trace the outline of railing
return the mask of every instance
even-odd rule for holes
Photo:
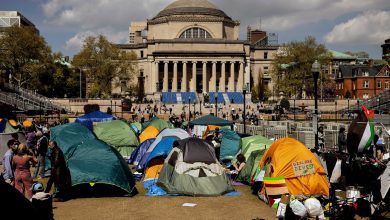
[[[14,95],[16,95],[20,96],[20,100],[30,100],[35,103],[35,106],[38,106],[38,109],[49,110],[58,110],[65,109],[67,108],[52,103],[50,99],[46,97],[36,93],[30,90],[19,87],[13,84],[8,83],[4,83],[4,88],[5,88],[12,91],[18,93]]]

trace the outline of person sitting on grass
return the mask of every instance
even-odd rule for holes
[[[232,167],[230,167],[231,171],[231,179],[233,180],[237,177],[239,173],[244,167],[246,163],[246,159],[244,155],[242,154],[238,154],[236,158],[237,160],[237,162],[233,164],[232,163]]]

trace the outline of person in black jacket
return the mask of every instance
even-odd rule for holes
[[[55,141],[49,141],[49,147],[51,150],[51,157],[50,155],[52,169],[51,170],[51,175],[49,180],[45,191],[46,193],[50,192],[51,187],[53,182],[58,191],[54,197],[55,197],[54,201],[64,201],[70,199],[71,178],[69,169],[67,167],[65,159],[63,153]]]
[[[346,139],[345,129],[346,128],[342,127],[339,129],[338,140],[338,150],[341,154],[341,152],[345,152],[346,146],[346,142],[347,144]]]

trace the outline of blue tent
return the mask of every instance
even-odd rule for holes
[[[222,139],[220,153],[220,160],[230,159],[235,159],[235,155],[239,152],[241,145],[241,139],[239,135],[233,131],[229,129],[221,129],[220,131],[222,134]]]
[[[140,165],[143,167],[146,167],[151,160],[157,157],[164,156],[166,157],[171,151],[173,146],[173,142],[179,139],[178,137],[174,137],[170,136],[168,137],[163,137],[161,141],[160,141],[149,155],[144,164]]]
[[[98,122],[115,120],[116,118],[113,116],[109,114],[104,113],[100,111],[97,111],[86,114],[77,118],[75,121],[76,122],[82,124],[91,130],[93,130],[93,122]]]
[[[152,139],[148,139],[140,144],[132,153],[128,162],[131,164],[132,162],[134,165],[138,165],[139,164],[141,160],[143,155],[144,155],[147,150],[155,140],[155,138],[150,138]]]

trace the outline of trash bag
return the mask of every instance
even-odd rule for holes
[[[294,214],[301,217],[305,217],[307,215],[307,211],[305,205],[304,205],[299,201],[296,199],[295,199],[290,202],[290,206]]]
[[[312,217],[320,217],[324,215],[324,213],[321,204],[318,199],[312,198],[310,198],[304,201],[304,205],[306,209],[309,216]]]

